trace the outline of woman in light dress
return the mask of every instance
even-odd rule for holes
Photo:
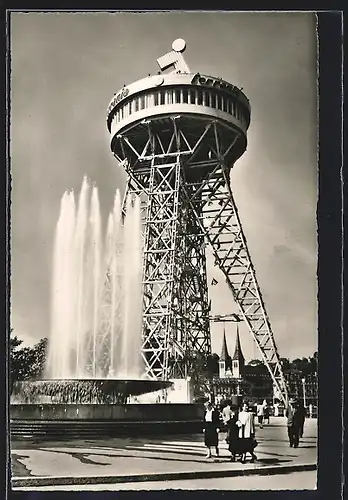
[[[238,442],[238,447],[240,451],[241,455],[241,462],[245,464],[246,458],[246,454],[249,453],[252,455],[251,462],[255,461],[257,457],[254,453],[254,449],[256,446],[255,436],[254,415],[253,413],[249,411],[249,407],[247,402],[243,402],[241,410],[238,414],[238,418],[237,425],[239,427]]]

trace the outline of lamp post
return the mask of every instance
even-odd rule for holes
[[[305,383],[306,381],[304,377],[302,378],[303,394],[303,402],[305,409],[306,407],[306,394]]]

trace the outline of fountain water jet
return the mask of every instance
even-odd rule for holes
[[[85,177],[80,192],[76,214],[74,192],[65,192],[62,198],[60,213],[57,225],[54,252],[52,295],[52,321],[46,372],[47,379],[103,379],[108,378],[137,379],[141,378],[143,371],[141,359],[142,292],[142,241],[141,232],[140,201],[129,197],[126,202],[126,215],[123,223],[120,194],[117,189],[113,209],[108,220],[105,245],[102,237],[100,208],[97,188],[92,186]]]

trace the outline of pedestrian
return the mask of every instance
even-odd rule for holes
[[[301,422],[301,415],[299,411],[297,403],[294,399],[290,399],[285,412],[287,419],[287,427],[288,431],[289,443],[290,447],[298,448],[299,443],[299,434]]]
[[[311,402],[309,405],[309,417],[312,418],[313,416],[313,405]]]
[[[302,438],[303,436],[305,419],[306,415],[306,410],[302,401],[300,400],[298,403],[299,421],[299,438]]]
[[[219,427],[219,414],[210,401],[205,403],[204,428],[203,430],[204,434],[204,441],[208,451],[205,458],[211,458],[211,447],[215,447],[217,458],[219,455],[219,443],[218,439]]]
[[[241,462],[245,464],[246,458],[246,454],[250,453],[252,457],[251,462],[257,459],[254,453],[254,449],[257,444],[255,440],[254,414],[249,410],[248,402],[243,402],[241,410],[238,414],[238,418],[237,425],[239,427],[238,440],[238,446],[241,456]]]
[[[277,417],[279,416],[279,404],[280,403],[276,402],[274,404],[274,416]]]
[[[222,418],[224,429],[226,433],[226,442],[228,442],[229,426],[229,422],[233,415],[233,413],[231,407],[232,402],[231,401],[227,399],[222,410]]]
[[[264,412],[265,407],[264,405],[264,403],[259,402],[257,405],[257,413],[258,423],[261,430],[263,428]]]
[[[237,455],[240,455],[239,438],[239,428],[237,424],[238,420],[238,416],[237,412],[232,412],[232,416],[228,422],[228,431],[226,441],[228,445],[228,449],[231,454],[231,461],[235,461]]]
[[[266,420],[269,425],[270,421],[270,409],[266,401],[266,405],[264,407],[264,421],[266,424]]]
[[[223,398],[222,399],[222,395],[217,395],[215,399],[215,404],[216,406],[220,406],[222,402]]]

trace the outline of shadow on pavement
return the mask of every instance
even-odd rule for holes
[[[163,461],[184,462],[188,462],[201,463],[205,460],[201,454],[201,460],[189,459],[180,459],[168,457],[158,456],[159,451],[162,453],[162,450],[143,449],[139,449],[144,453],[142,455],[126,454],[121,454],[113,455],[105,453],[89,453],[91,452],[84,453],[70,452],[59,450],[41,450],[50,453],[48,452],[68,455],[80,461],[81,463],[106,466],[112,463],[106,463],[98,462],[88,457],[92,455],[94,456],[107,457],[111,459],[129,458],[155,460]],[[167,453],[179,453],[174,451],[173,452],[167,451]],[[156,455],[149,456],[154,453],[158,454]],[[183,454],[188,455],[188,453],[180,453]],[[137,449],[135,447],[135,452]]]
[[[264,465],[276,465],[280,464],[287,463],[291,462],[291,460],[285,459],[267,458],[260,458],[262,459],[257,459],[255,463],[257,464]]]
[[[21,460],[30,458],[30,457],[26,455],[22,455],[13,453],[11,456],[11,466],[12,476],[31,476],[31,470],[26,467],[21,461]]]
[[[190,450],[185,450],[179,447],[178,444],[176,449],[174,445],[170,445],[174,447],[172,449],[158,448],[148,448],[143,446],[139,447],[127,445],[127,450],[139,451],[143,453],[152,453],[165,455],[168,454],[173,454],[189,456],[199,456],[203,458],[206,452],[205,449],[202,454],[202,452]],[[169,459],[166,456],[165,460]]]

